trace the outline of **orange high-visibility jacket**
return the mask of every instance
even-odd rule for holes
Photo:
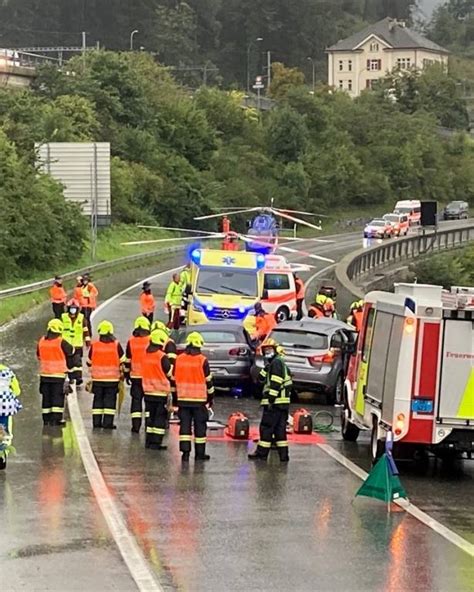
[[[130,361],[130,374],[131,378],[142,378],[142,368],[143,362],[147,348],[150,342],[150,338],[148,334],[143,336],[132,336],[127,343],[126,353],[127,357]]]
[[[63,286],[53,285],[50,289],[50,301],[53,303],[66,303],[67,299],[67,294]]]
[[[144,392],[146,396],[153,396],[166,398],[171,391],[171,384],[169,379],[171,374],[171,366],[163,350],[159,349],[151,352],[147,351],[145,354],[142,367],[142,383]]]
[[[62,337],[58,336],[57,338],[51,339],[47,339],[43,337],[39,340],[38,347],[38,356],[40,364],[40,376],[45,377],[65,378],[67,370],[66,357],[62,347]]]
[[[305,295],[305,285],[303,281],[299,278],[295,280],[296,294],[296,299],[299,300],[304,299]]]
[[[200,403],[205,404],[208,399],[208,380],[204,371],[204,365],[206,361],[206,357],[201,354],[194,355],[186,352],[179,355],[176,360],[175,369],[175,379],[178,405],[181,403]]]
[[[118,341],[105,342],[97,340],[92,343],[91,349],[89,353],[90,359],[88,363],[91,367],[91,376],[93,381],[114,382],[120,380],[120,366],[121,362],[119,350],[119,345]]]
[[[140,297],[140,304],[142,313],[146,315],[153,313],[155,309],[156,305],[154,296],[151,293],[149,294],[143,292]]]

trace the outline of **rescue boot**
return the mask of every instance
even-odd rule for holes
[[[198,461],[207,461],[211,458],[209,454],[198,454],[200,455],[195,455],[195,460]]]
[[[147,447],[148,448],[155,450],[166,450],[167,448],[167,446],[154,442],[153,443],[149,443]]]
[[[255,452],[251,453],[248,454],[248,459],[251,460],[259,460],[266,461],[267,459],[267,457],[262,455],[257,449]]]
[[[182,455],[182,462],[189,462],[190,458],[190,452],[183,452]]]

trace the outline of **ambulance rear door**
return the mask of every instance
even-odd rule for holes
[[[461,311],[457,318],[444,318],[443,345],[441,355],[441,373],[439,393],[437,419],[439,423],[454,424],[474,427],[474,321],[471,312],[465,312]]]

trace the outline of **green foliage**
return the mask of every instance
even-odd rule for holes
[[[298,161],[303,155],[308,143],[308,131],[303,116],[289,107],[284,107],[274,111],[270,116],[268,126],[268,143],[270,154],[277,159],[286,163]]]
[[[470,246],[453,253],[449,253],[433,256],[411,266],[411,269],[417,278],[418,282],[431,284],[440,285],[448,289],[452,286],[470,286],[474,285],[474,247]]]
[[[283,63],[275,62],[272,65],[272,77],[270,89],[270,95],[273,99],[278,100],[285,98],[290,90],[296,87],[303,86],[305,82],[304,74],[296,68],[286,68]]]

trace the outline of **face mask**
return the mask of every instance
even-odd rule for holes
[[[263,353],[265,360],[271,360],[274,356],[274,355],[273,351],[267,351]]]
[[[77,315],[78,311],[76,308],[70,308],[69,311],[69,313],[73,316]]]

